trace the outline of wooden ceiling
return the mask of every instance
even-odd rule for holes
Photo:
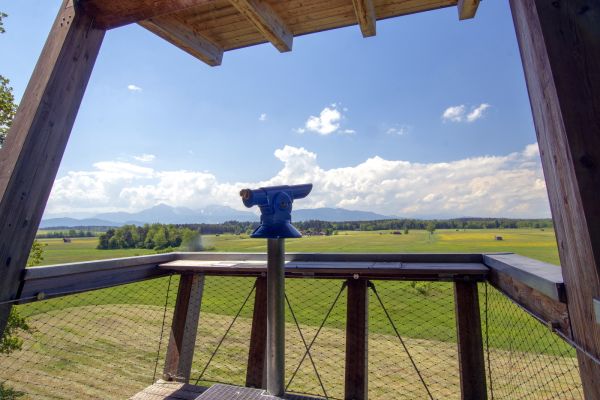
[[[306,34],[358,24],[363,37],[376,35],[376,21],[383,19],[448,7],[457,7],[458,19],[474,18],[480,0],[79,0],[85,10],[94,16],[94,23],[99,27],[110,29],[132,23],[137,23],[190,54],[212,66],[221,65],[223,52],[253,45],[269,42],[281,52],[291,51],[294,36]]]

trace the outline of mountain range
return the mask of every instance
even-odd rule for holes
[[[126,224],[142,225],[146,223],[153,223],[157,222],[173,224],[208,223],[215,224],[233,220],[243,222],[259,221],[259,216],[253,212],[237,210],[226,206],[213,205],[200,209],[195,210],[184,207],[173,207],[162,204],[134,213],[122,212],[102,213],[90,218],[79,219],[67,217],[43,219],[39,228],[60,227],[101,226],[120,226]],[[378,220],[394,218],[371,212],[344,209],[340,208],[317,208],[313,209],[299,209],[293,211],[293,221],[319,220],[324,221],[359,221]]]

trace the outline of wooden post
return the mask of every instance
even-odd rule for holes
[[[364,279],[349,279],[347,282],[347,309],[346,332],[346,351],[345,374],[345,400],[366,400],[368,397],[368,280]]]
[[[171,328],[171,332],[168,345],[163,375],[166,380],[188,383],[190,377],[197,332],[205,278],[203,274],[182,274],[180,280],[177,298]]]
[[[486,378],[484,358],[477,284],[476,282],[458,282],[454,282],[455,308],[457,331],[458,352],[461,392],[461,399],[466,400],[480,400],[487,399]]]
[[[266,388],[266,376],[265,372],[266,360],[266,354],[267,320],[266,316],[267,310],[267,277],[259,277],[256,281],[256,287],[252,325],[247,367],[246,384],[247,387],[261,388]]]
[[[93,18],[86,14],[71,0],[64,0],[22,99],[5,144],[0,153],[0,302],[14,299],[17,294],[22,273],[51,189],[79,107],[104,36],[105,31],[91,27]],[[0,305],[0,336],[3,332],[11,305]]]
[[[599,1],[579,0],[510,0],[513,17],[527,84],[553,218],[566,290],[573,339],[595,357],[600,357],[600,325],[593,323],[593,298],[600,295],[600,202],[597,197],[600,184],[600,7]],[[585,397],[591,399],[600,399],[600,366],[592,361],[584,352],[578,351],[579,366]]]

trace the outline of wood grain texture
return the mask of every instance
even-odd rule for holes
[[[372,0],[352,0],[357,20],[359,24],[363,37],[370,37],[376,35],[376,18],[374,5]]]
[[[22,274],[63,154],[78,110],[104,36],[105,30],[91,28],[92,18],[73,5],[72,0],[64,0],[21,101],[4,147],[0,151],[0,259],[0,301],[10,300],[16,297]],[[0,308],[0,332],[3,332],[6,317],[11,307],[3,304]]]
[[[449,281],[458,279],[463,280],[484,281],[490,269],[480,263],[411,263],[389,262],[352,262],[348,261],[332,262],[306,261],[300,262],[288,261],[284,264],[286,277],[345,278],[357,275],[363,278],[378,279],[435,280]],[[266,273],[266,261],[230,261],[208,260],[178,260],[162,264],[159,266],[169,271],[180,272],[201,272],[207,275],[257,276]]]
[[[293,35],[287,25],[265,0],[230,0],[233,6],[250,21],[252,22],[258,31],[262,33],[266,39],[272,43],[280,52],[292,51]]]
[[[212,0],[81,0],[80,2],[84,8],[89,14],[94,16],[94,25],[102,29],[110,29],[152,18],[180,11],[210,2]]]
[[[204,287],[204,275],[200,274],[183,274],[180,279],[179,287],[171,327],[171,331],[164,364],[163,377],[167,380],[188,383],[190,376],[195,347],[201,305]]]
[[[476,14],[480,1],[481,0],[458,0],[457,9],[458,7],[459,20],[462,20],[474,18]]]
[[[364,400],[368,399],[368,280],[362,279],[349,279],[347,282],[347,303],[346,336],[345,379],[345,399]]]
[[[162,380],[158,380],[156,383],[146,388],[128,399],[133,400],[194,400],[201,394],[206,391],[205,387],[198,386],[177,382],[171,382]]]
[[[596,357],[600,357],[600,325],[593,323],[593,298],[600,295],[600,202],[597,197],[600,183],[600,82],[600,2],[584,0],[556,1],[536,0],[511,0],[510,3],[526,79],[556,233],[574,340]],[[600,398],[600,366],[578,351],[580,372],[586,398],[595,399]]]
[[[567,304],[556,299],[552,298],[508,274],[502,271],[493,269],[490,273],[488,278],[490,284],[499,290],[505,295],[516,302],[520,306],[546,323],[550,326],[554,326],[568,337],[572,337]]]
[[[479,305],[477,283],[471,282],[455,282],[454,286],[458,352],[459,370],[460,374],[461,400],[482,400],[487,399],[486,375],[483,351],[483,346]]]
[[[256,288],[249,349],[246,378],[246,386],[256,388],[266,388],[266,364],[267,312],[267,277],[259,277],[256,281]]]
[[[517,281],[547,296],[556,301],[566,303],[566,293],[561,268],[558,266],[521,256],[516,254],[509,253],[507,254],[492,254],[484,255],[484,264],[492,270],[500,271]]]
[[[174,17],[168,16],[164,17],[158,17],[139,22],[140,25],[193,56],[211,66],[217,66],[221,64],[223,55],[223,49],[211,40],[195,30],[188,25]]]

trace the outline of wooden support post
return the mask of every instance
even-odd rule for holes
[[[345,400],[366,400],[368,397],[368,280],[364,279],[349,279],[347,282],[347,309],[346,332],[346,351],[345,374]]]
[[[600,325],[594,323],[593,298],[600,296],[600,202],[597,197],[600,184],[600,65],[600,5],[598,1],[580,0],[510,0],[511,7],[528,89],[558,244],[573,338],[581,346],[596,357],[600,357]],[[583,352],[578,350],[579,367],[585,396],[589,399],[600,399],[600,366]]]
[[[247,367],[246,386],[256,388],[266,388],[266,376],[265,372],[266,362],[267,314],[267,277],[259,277],[256,281],[256,287],[252,325]]]
[[[171,328],[171,332],[168,345],[163,375],[166,380],[188,383],[190,377],[199,319],[202,298],[205,278],[203,274],[181,274],[176,303]]]
[[[456,281],[454,285],[456,322],[461,392],[461,399],[466,400],[480,400],[487,399],[486,378],[484,358],[477,284],[476,282],[462,282]]]
[[[0,154],[0,302],[10,300],[16,297],[25,265],[77,113],[105,33],[102,29],[92,28],[92,18],[80,9],[73,0],[64,0],[22,99],[5,144]],[[3,333],[11,305],[0,305],[0,335]]]

